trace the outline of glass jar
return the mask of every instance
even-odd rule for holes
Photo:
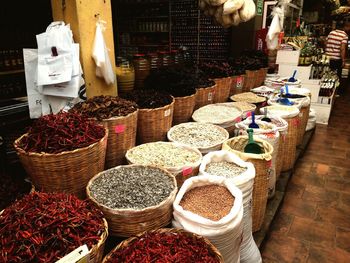
[[[153,71],[159,69],[161,66],[161,61],[157,53],[149,53],[148,56],[148,58],[150,62],[150,67],[151,71]]]
[[[164,67],[172,66],[173,64],[173,62],[170,52],[164,51],[163,51],[159,52],[159,53],[161,60],[161,66]]]
[[[183,58],[182,53],[176,50],[172,50],[171,53],[172,59],[174,63],[174,65],[182,65],[183,63]]]
[[[130,91],[134,89],[135,79],[135,74],[134,69],[132,65],[127,59],[122,57],[118,57],[117,59],[116,74],[117,78],[118,90],[120,93],[124,93]]]
[[[143,88],[144,86],[144,81],[150,73],[150,63],[147,59],[144,54],[135,54],[133,58],[133,63],[135,71],[135,88]]]

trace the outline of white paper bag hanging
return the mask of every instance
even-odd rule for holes
[[[26,86],[27,94],[29,109],[30,117],[31,119],[38,118],[42,116],[42,102],[43,96],[39,93],[37,84],[36,80],[37,72],[38,58],[38,54],[36,49],[23,49],[23,55],[25,75]]]
[[[96,66],[96,76],[103,78],[108,85],[113,84],[115,81],[115,76],[110,59],[103,35],[103,29],[102,21],[100,21],[96,23],[96,30],[93,48],[93,51],[92,56],[95,62]]]
[[[38,85],[50,85],[70,81],[73,75],[73,37],[69,25],[65,25],[64,22],[52,22],[44,33],[37,35],[38,53],[38,68],[37,77]]]

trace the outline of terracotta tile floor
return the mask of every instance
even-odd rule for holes
[[[272,263],[295,262],[320,263],[324,262],[345,263],[350,263],[350,130],[350,90],[344,95],[338,98],[328,126],[318,125],[314,136],[303,158],[299,160],[294,174],[289,184],[283,205],[273,223],[267,240],[262,250],[263,262]]]

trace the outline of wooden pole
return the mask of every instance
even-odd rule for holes
[[[117,88],[116,83],[108,86],[103,79],[96,76],[95,70],[96,70],[95,62],[92,58],[92,51],[95,34],[96,24],[97,20],[100,19],[106,22],[106,29],[104,32],[104,36],[109,53],[109,55],[114,71],[115,65],[114,43],[113,34],[111,4],[111,0],[51,0],[53,17],[55,21],[63,21],[70,24],[73,34],[75,42],[80,43],[80,57],[86,83],[87,97],[91,97],[101,95],[117,95]]]

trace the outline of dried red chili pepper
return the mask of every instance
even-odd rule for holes
[[[42,117],[35,121],[28,131],[28,135],[22,138],[22,139],[19,143],[19,147],[28,152],[47,153],[59,153],[65,151],[70,151],[88,146],[98,141],[104,137],[105,133],[104,128],[95,122],[75,113],[59,112],[61,113],[47,115]]]
[[[64,194],[33,193],[25,196],[25,197],[4,210],[0,217],[0,262],[54,262],[61,258],[85,243],[90,249],[99,242],[101,235],[104,231],[103,214],[88,201],[81,201],[75,196]]]
[[[164,233],[155,233],[150,232],[143,235],[133,242],[127,247],[115,252],[107,263],[118,263],[122,262],[127,263],[149,262],[166,263],[170,262],[193,263],[215,263],[219,262],[218,260],[205,242],[201,239],[181,233],[174,233],[170,232]]]

